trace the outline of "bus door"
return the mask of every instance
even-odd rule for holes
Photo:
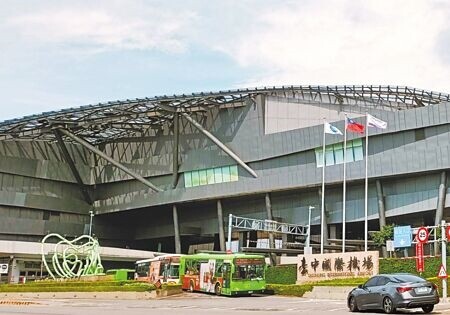
[[[163,260],[161,261],[160,270],[160,278],[162,281],[162,283],[166,283],[167,282],[168,270],[169,265],[167,260]]]
[[[224,289],[228,289],[230,288],[231,274],[231,264],[228,262],[224,262],[223,267],[222,265],[223,281],[223,287]]]

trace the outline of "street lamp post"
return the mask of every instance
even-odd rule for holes
[[[89,231],[89,236],[91,236],[92,232],[92,225],[94,213],[91,209],[91,211],[89,211],[90,218]]]

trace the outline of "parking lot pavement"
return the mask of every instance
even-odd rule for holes
[[[78,299],[52,300],[33,300],[31,304],[0,304],[0,314],[5,314],[68,315],[114,315],[118,314],[137,315],[143,315],[156,314],[160,315],[189,314],[197,315],[210,314],[274,314],[279,315],[304,313],[323,315],[332,313],[338,315],[349,314],[345,301],[337,300],[318,300],[303,298],[272,296],[234,297],[218,297],[213,295],[184,293],[180,295],[153,300],[82,300]],[[434,313],[441,314],[450,313],[450,303],[437,304]],[[400,313],[421,313],[421,309],[403,311]]]

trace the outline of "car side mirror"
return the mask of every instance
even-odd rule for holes
[[[364,289],[364,285],[361,284],[359,285],[358,286],[359,289]]]

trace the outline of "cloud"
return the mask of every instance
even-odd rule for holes
[[[314,1],[290,2],[283,6],[270,6],[255,16],[254,21],[240,34],[234,38],[233,45],[215,44],[216,49],[228,55],[243,67],[260,69],[260,75],[238,83],[250,85],[314,84],[380,84],[411,85],[422,88],[450,91],[450,79],[448,75],[450,68],[450,60],[438,55],[436,47],[438,42],[442,38],[450,17],[450,6],[434,1],[352,1]]]
[[[143,12],[139,10],[141,6],[132,6],[122,3],[122,7],[107,6],[94,8],[82,7],[73,7],[50,8],[30,13],[13,16],[6,19],[6,25],[21,36],[26,41],[34,40],[42,45],[52,44],[74,48],[94,52],[109,50],[155,50],[172,53],[180,53],[185,51],[188,45],[187,36],[191,25],[195,23],[196,16],[193,12],[186,9],[175,12],[154,7],[148,8]]]

